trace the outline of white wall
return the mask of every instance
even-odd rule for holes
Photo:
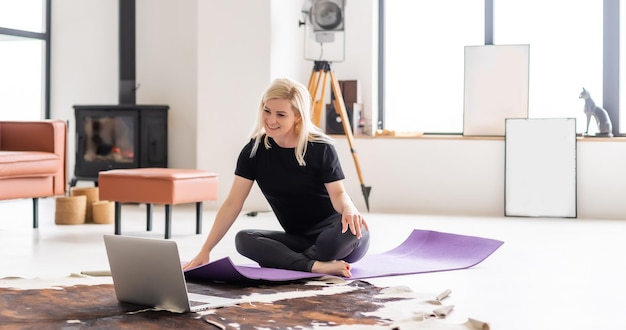
[[[234,170],[240,147],[246,143],[254,123],[261,95],[271,79],[271,41],[270,0],[249,1],[243,0],[232,0],[217,3],[213,2],[199,1],[198,12],[198,128],[197,167],[215,172],[220,175],[219,200],[223,201],[232,182]],[[250,207],[257,208],[263,205],[260,191],[254,190],[250,199],[257,202]]]
[[[136,100],[138,104],[166,104],[170,106],[168,117],[169,135],[168,161],[170,167],[196,167],[196,156],[197,92],[197,5],[197,1],[137,0],[136,53],[136,82],[140,85]],[[78,0],[59,0],[52,3],[51,100],[52,117],[70,121],[68,175],[73,178],[75,159],[75,126],[73,106],[77,104],[118,104],[119,94],[119,7],[117,1],[105,0],[82,1]]]
[[[274,78],[288,76],[307,84],[313,64],[303,59],[303,32],[297,27],[302,2],[289,0],[176,1],[172,0],[138,0],[137,80],[142,85],[138,91],[138,102],[148,104],[169,104],[169,167],[193,167],[214,171],[220,175],[219,201],[205,204],[207,208],[216,209],[225,198],[232,181],[236,158],[252,128],[260,98],[267,84]],[[504,214],[504,141],[496,139],[376,138],[363,137],[355,139],[355,147],[365,184],[372,187],[370,202],[371,212],[380,212],[500,216]],[[88,5],[79,0],[54,0],[53,4],[52,83],[52,113],[54,118],[74,119],[72,105],[77,104],[117,103],[118,66],[117,21],[117,1],[91,0]],[[625,218],[626,208],[618,192],[626,185],[626,142],[586,140],[578,143],[578,218]],[[376,112],[376,0],[348,0],[346,19],[346,61],[333,65],[338,79],[357,79],[361,82],[363,103],[366,111]],[[352,157],[345,137],[339,135],[337,146],[347,178],[346,186],[355,203],[365,212],[365,205]],[[267,209],[267,204],[256,188],[245,205],[246,210]],[[73,173],[75,143],[70,135],[70,177]]]
[[[199,91],[197,85],[198,44],[197,39],[197,15],[198,5],[195,1],[147,0],[136,0],[136,81],[139,85],[136,101],[139,104],[166,104],[170,106],[168,113],[168,127],[169,135],[168,162],[170,167],[191,168],[196,166],[197,128],[197,95]]]
[[[119,62],[118,49],[118,2],[101,0],[97,1],[65,0],[60,0],[52,2],[51,37],[51,116],[56,119],[61,119],[69,121],[68,160],[68,177],[72,178],[74,174],[75,152],[75,136],[74,105],[95,104],[116,104],[118,100]]]

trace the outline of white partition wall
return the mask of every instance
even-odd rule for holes
[[[464,56],[464,112],[463,135],[470,136],[504,136],[505,118],[528,118],[529,54],[529,45],[485,45],[483,46],[466,46]]]
[[[551,118],[549,119],[506,119],[505,152],[505,216],[550,217],[577,217],[576,146],[576,120],[572,118]]]

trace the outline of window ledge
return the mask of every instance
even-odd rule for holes
[[[505,136],[466,136],[459,134],[423,134],[419,135],[380,135],[376,136],[366,135],[354,135],[355,139],[398,139],[407,140],[405,139],[414,140],[504,140]],[[626,142],[626,136],[608,137],[589,137],[577,136],[577,142]],[[344,137],[346,135],[340,134],[332,134],[331,137],[336,138]]]

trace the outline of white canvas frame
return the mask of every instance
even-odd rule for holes
[[[550,217],[558,217],[573,218],[577,216],[576,144],[576,118],[550,118],[546,119],[506,119],[505,156],[505,216]]]
[[[505,118],[528,118],[529,68],[529,45],[484,45],[482,46],[466,46],[464,52],[464,111],[463,136],[504,136]]]

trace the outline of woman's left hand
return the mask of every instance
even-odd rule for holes
[[[362,234],[361,232],[363,227],[369,231],[367,223],[361,214],[356,209],[352,208],[346,208],[342,214],[342,233],[344,233],[349,229],[357,238],[361,238]]]
[[[328,183],[325,183],[326,188],[329,193],[333,206],[337,212],[342,213],[342,233],[345,233],[349,228],[353,235],[360,239],[362,235],[361,233],[363,228],[369,231],[368,225],[345,191],[343,184],[343,180],[339,180]]]

